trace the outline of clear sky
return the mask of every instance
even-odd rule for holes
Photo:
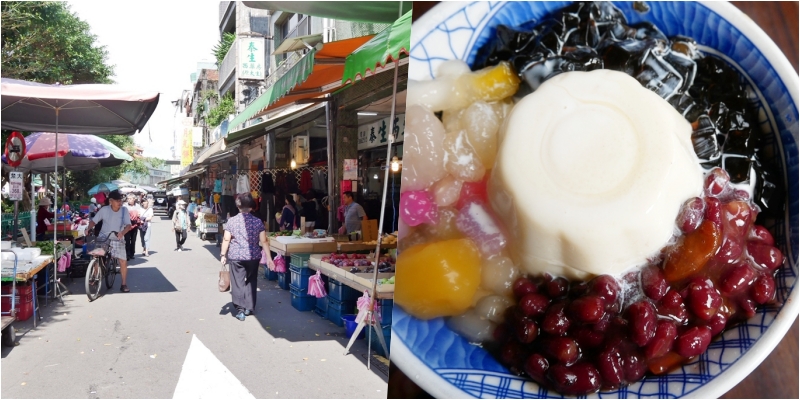
[[[144,156],[172,159],[173,133],[175,129],[175,108],[170,102],[178,99],[184,90],[192,89],[190,74],[196,71],[198,61],[214,61],[212,50],[219,40],[219,1],[199,0],[117,2],[113,1],[69,0],[72,11],[89,24],[100,45],[106,46],[109,64],[115,65],[113,80],[120,85],[161,92],[159,104],[144,130],[134,136],[137,143],[144,148]]]

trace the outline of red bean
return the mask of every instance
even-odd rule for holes
[[[570,305],[570,313],[579,321],[585,323],[596,323],[604,316],[605,302],[598,296],[583,296],[573,301]]]
[[[676,223],[683,233],[690,233],[696,230],[703,220],[705,211],[705,203],[703,199],[698,197],[696,197],[686,201],[682,207]]]
[[[648,359],[660,357],[664,355],[671,350],[674,341],[677,335],[677,328],[673,322],[667,321],[659,321],[656,330],[654,338],[647,346],[645,350],[645,354]]]
[[[672,319],[679,324],[685,323],[687,319],[687,310],[682,296],[676,290],[669,290],[661,300],[658,305],[658,314]]]
[[[583,362],[571,366],[559,365],[555,365],[550,368],[548,374],[554,386],[559,393],[567,395],[583,395],[595,392],[600,388],[601,381],[597,369],[592,365],[587,362]]]
[[[597,296],[604,300],[606,305],[606,309],[610,311],[610,308],[617,306],[618,308],[617,302],[619,294],[620,288],[619,284],[614,277],[607,275],[600,275],[589,282],[589,293]]]
[[[728,235],[723,238],[722,244],[714,257],[714,260],[726,264],[730,264],[739,260],[743,252],[742,238]]]
[[[723,221],[727,221],[725,232],[726,230],[726,235],[732,235],[738,238],[745,238],[748,234],[754,218],[754,213],[749,203],[745,201],[731,201],[724,205],[723,209]]]
[[[659,267],[650,265],[642,269],[641,275],[642,289],[646,296],[655,301],[659,300],[667,293],[669,286],[665,278],[663,273]]]
[[[622,351],[622,363],[625,379],[628,382],[635,382],[640,380],[646,372],[646,362],[643,354],[639,350],[632,346],[623,346]]]
[[[717,311],[722,304],[722,298],[710,282],[699,279],[695,279],[688,287],[687,305],[694,315],[703,320],[709,320]]]
[[[619,387],[626,383],[624,377],[624,372],[622,366],[622,357],[619,350],[616,346],[609,346],[598,355],[597,362],[597,367],[605,386],[610,389]]]
[[[538,293],[530,293],[523,296],[519,303],[519,306],[524,315],[531,317],[537,317],[544,314],[550,303],[550,299],[543,295]]]
[[[744,317],[749,319],[755,315],[757,305],[755,301],[751,299],[745,298],[741,298],[739,302],[739,310]]]
[[[752,299],[758,304],[765,304],[773,300],[776,292],[775,282],[773,278],[770,274],[763,274],[752,284],[751,293]]]
[[[603,332],[592,329],[588,327],[582,327],[575,332],[573,336],[575,340],[578,344],[581,349],[590,349],[595,348],[603,344],[605,337]]]
[[[730,295],[737,294],[746,290],[753,282],[755,278],[755,273],[747,263],[741,263],[728,269],[720,281],[719,287],[721,292]]]
[[[755,242],[748,242],[747,247],[748,254],[752,257],[756,264],[769,271],[773,271],[782,265],[783,261],[783,256],[780,250],[772,246]]]
[[[573,339],[566,337],[556,337],[550,339],[545,342],[543,347],[545,352],[559,364],[563,364],[568,366],[574,364],[579,358],[581,354],[579,346]]]
[[[495,342],[501,343],[507,341],[509,337],[509,324],[499,324],[495,329],[493,333],[493,338]]]
[[[565,306],[563,303],[558,303],[550,306],[546,312],[542,322],[542,330],[554,336],[565,336],[570,326],[570,322],[564,310]]]
[[[774,245],[774,239],[771,233],[767,229],[762,226],[758,225],[754,225],[751,230],[748,236],[749,241],[772,246]]]
[[[688,358],[698,356],[705,352],[711,340],[711,329],[706,326],[694,326],[679,335],[676,340],[674,346],[675,351],[680,355]]]
[[[583,281],[578,282],[574,282],[570,283],[569,288],[569,296],[574,299],[580,297],[584,295],[588,292],[589,288],[588,282]]]
[[[516,336],[519,341],[524,344],[530,343],[534,341],[538,335],[539,331],[537,324],[533,321],[526,319],[517,324],[516,329]]]
[[[594,324],[593,329],[595,331],[601,332],[605,332],[610,325],[611,318],[611,314],[610,313],[606,313],[598,322]]]
[[[568,293],[569,287],[569,283],[564,277],[558,277],[547,283],[547,291],[550,297],[554,299],[564,297]]]
[[[738,189],[737,188],[734,192],[734,197],[738,200],[746,201],[750,199],[750,195],[747,191]]]
[[[548,361],[543,355],[539,354],[533,354],[525,361],[524,371],[535,381],[541,384],[546,384],[546,373],[550,366]]]
[[[631,305],[628,309],[630,325],[630,334],[631,340],[639,346],[646,346],[649,342],[654,337],[657,320],[656,311],[652,303],[648,300],[642,300]]]
[[[728,319],[726,315],[722,312],[718,312],[708,321],[708,325],[711,331],[711,337],[715,336],[720,333],[724,330]]]
[[[516,280],[513,285],[512,289],[517,299],[520,299],[527,294],[532,293],[536,293],[538,290],[536,286],[528,278],[522,277]]]
[[[705,200],[706,205],[704,218],[707,220],[709,220],[714,223],[717,227],[721,228],[722,224],[722,216],[721,203],[718,198],[710,197],[706,197]]]
[[[525,361],[525,349],[519,343],[514,340],[510,340],[503,345],[500,352],[500,361],[505,365],[510,368],[518,369],[521,363]]]
[[[728,192],[730,177],[724,169],[717,167],[710,171],[706,178],[704,191],[707,196],[713,196],[718,197]]]

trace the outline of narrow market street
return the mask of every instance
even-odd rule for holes
[[[64,306],[50,299],[49,306],[40,308],[42,317],[37,328],[33,329],[33,318],[16,324],[18,346],[2,349],[2,394],[7,398],[373,398],[386,396],[388,368],[384,359],[372,358],[372,370],[367,370],[367,340],[358,340],[348,355],[342,355],[348,340],[345,330],[311,312],[300,312],[292,307],[290,291],[279,289],[277,282],[265,280],[263,271],[259,274],[258,297],[255,314],[240,322],[232,316],[230,292],[218,292],[219,251],[214,242],[203,242],[191,231],[184,247],[189,251],[176,252],[171,222],[164,215],[156,215],[153,226],[151,256],[142,258],[138,239],[136,258],[130,262],[128,277],[129,294],[120,292],[121,277],[117,276],[114,287],[92,303],[85,295],[83,278],[62,279],[71,292],[64,296]]]

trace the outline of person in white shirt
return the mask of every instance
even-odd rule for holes
[[[150,203],[149,199],[144,199],[141,204],[141,208],[139,217],[141,222],[139,229],[143,250],[143,256],[149,256],[148,248],[150,248],[150,239],[152,228],[151,230],[150,224],[154,214],[153,209]]]
[[[127,256],[124,239],[126,234],[132,229],[130,219],[130,215],[127,208],[123,206],[122,195],[116,190],[110,192],[108,196],[110,206],[101,208],[92,219],[86,231],[92,231],[96,223],[103,222],[101,229],[98,235],[98,240],[104,240],[108,237],[110,254],[119,260],[120,269],[122,280],[120,290],[125,293],[130,291],[126,284],[127,280]],[[113,232],[117,232],[116,236],[109,236]]]
[[[92,197],[90,200],[89,211],[89,216],[92,217],[94,216],[98,209],[97,202],[96,198]]]

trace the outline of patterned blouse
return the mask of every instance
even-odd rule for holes
[[[225,230],[230,231],[232,236],[227,256],[228,260],[240,261],[261,259],[261,247],[259,243],[259,233],[266,230],[261,220],[249,213],[240,213],[235,216],[230,218],[226,224]]]

